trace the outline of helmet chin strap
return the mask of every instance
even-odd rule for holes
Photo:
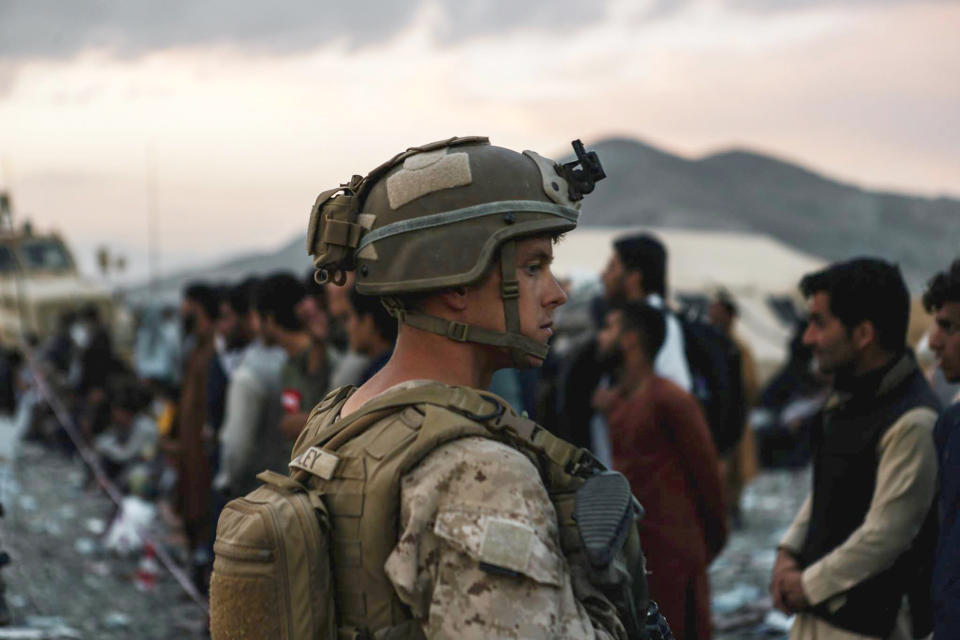
[[[525,337],[521,332],[519,309],[519,283],[516,277],[516,240],[510,240],[501,246],[500,263],[501,282],[500,286],[505,322],[505,331],[507,335],[515,335],[525,339],[539,347],[543,347],[542,356],[536,353],[530,354],[542,360],[546,357],[547,347]],[[529,367],[527,360],[528,351],[522,348],[511,347],[510,352],[514,368],[520,369]]]
[[[414,311],[405,309],[397,299],[390,297],[380,298],[390,314],[401,322],[418,329],[447,337],[458,342],[468,342],[506,348],[510,351],[513,368],[529,368],[528,355],[541,361],[545,359],[550,347],[521,334],[519,307],[519,285],[516,275],[516,240],[511,240],[502,245],[499,263],[501,276],[500,294],[504,304],[505,332],[495,331]]]

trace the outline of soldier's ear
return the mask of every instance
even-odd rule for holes
[[[466,287],[461,286],[444,290],[438,295],[446,306],[452,310],[461,311],[467,307],[467,291]]]

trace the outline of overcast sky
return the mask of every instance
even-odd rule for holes
[[[127,255],[134,275],[146,273],[148,167],[154,166],[163,268],[278,246],[303,230],[315,193],[372,168],[406,146],[456,135],[489,135],[495,144],[549,154],[563,151],[573,137],[595,140],[610,135],[633,136],[691,158],[734,145],[767,152],[866,187],[896,189],[927,196],[960,193],[960,2],[889,0],[637,0],[521,2],[514,0],[430,0],[406,2],[288,0],[271,6],[249,0],[68,2],[0,0],[0,186],[12,189],[18,214],[65,231],[84,264],[101,243]]]

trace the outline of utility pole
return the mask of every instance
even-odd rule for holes
[[[147,143],[146,156],[146,177],[148,232],[148,272],[151,293],[155,296],[158,292],[160,242],[159,237],[159,224],[157,206],[156,163],[155,144],[153,140]]]

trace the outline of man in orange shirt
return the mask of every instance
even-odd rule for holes
[[[665,326],[662,312],[644,303],[632,302],[620,304],[607,314],[605,326],[598,336],[598,346],[619,373],[618,385],[611,390],[598,390],[594,397],[594,406],[605,413],[609,426],[614,468],[627,476],[634,494],[647,511],[640,525],[641,540],[647,556],[650,590],[679,640],[689,639],[706,640],[711,636],[707,566],[723,547],[728,534],[718,457],[706,421],[694,397],[674,383],[653,373],[653,361],[664,340]]]

